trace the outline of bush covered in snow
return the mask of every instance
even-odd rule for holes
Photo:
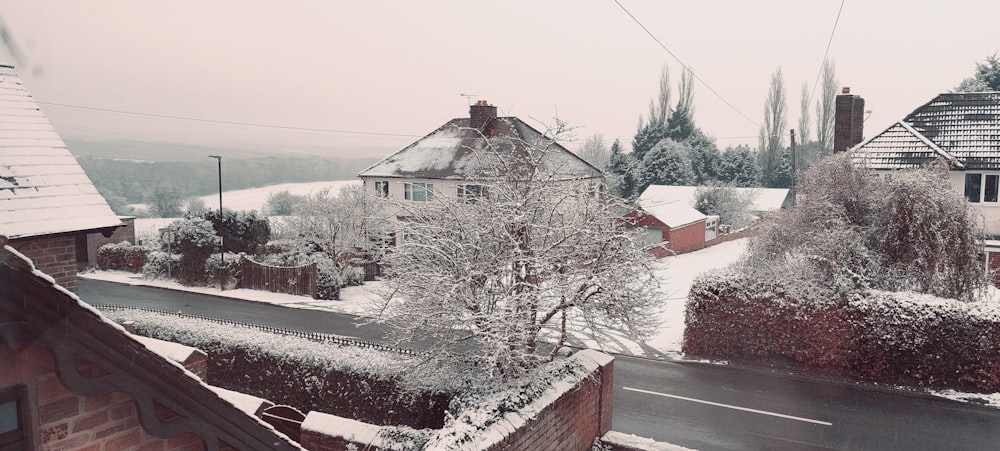
[[[146,263],[149,250],[139,245],[135,245],[127,241],[123,241],[118,243],[112,243],[106,244],[97,249],[98,267],[105,270],[119,270],[135,272],[140,272]]]
[[[146,262],[142,268],[142,273],[144,278],[151,279],[167,278],[178,272],[180,262],[176,255],[161,251],[152,251],[149,254]]]
[[[728,359],[771,362],[778,360],[791,361],[809,368],[827,369],[872,381],[940,388],[993,391],[1000,390],[1000,306],[986,302],[968,302],[903,292],[868,291],[837,299],[823,298],[819,291],[798,290],[776,280],[763,280],[752,275],[732,271],[698,279],[692,287],[687,306],[684,351],[690,355]]]
[[[870,289],[893,291],[913,291],[969,301],[978,298],[988,284],[988,275],[978,257],[983,248],[983,232],[964,198],[952,188],[947,178],[947,172],[935,167],[878,175],[867,169],[853,166],[848,155],[837,155],[818,161],[804,176],[797,205],[771,217],[758,228],[758,235],[751,239],[741,270],[766,279],[784,280],[790,285],[807,286],[825,291],[826,296],[843,297]]]
[[[440,428],[451,397],[447,386],[435,390],[418,390],[411,388],[419,383],[405,380],[411,375],[405,373],[400,363],[406,356],[362,348],[315,341],[283,334],[264,332],[241,326],[222,324],[204,320],[132,310],[110,310],[103,312],[106,316],[141,335],[199,348],[208,355],[209,382],[214,385],[264,398],[276,403],[290,405],[302,411],[318,411],[381,425],[405,425],[417,428]]]

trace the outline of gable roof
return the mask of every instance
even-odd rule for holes
[[[74,393],[83,396],[95,396],[117,391],[127,393],[134,399],[143,429],[155,436],[165,438],[192,431],[204,440],[207,449],[218,449],[220,440],[240,450],[287,450],[302,449],[299,445],[261,420],[245,412],[222,398],[206,384],[178,364],[148,348],[120,326],[104,318],[102,314],[54,282],[52,278],[35,269],[31,261],[9,246],[0,248],[0,313],[0,342],[15,348],[37,341],[42,343],[51,350],[59,380]],[[102,370],[95,375],[93,370],[83,370],[78,367],[78,359],[89,361]],[[172,415],[163,416],[164,409]]]
[[[749,209],[754,212],[760,212],[775,211],[788,206],[791,202],[790,189],[784,188],[734,187],[730,187],[740,199],[746,199],[750,204]],[[677,202],[692,207],[696,200],[698,189],[706,189],[710,187],[696,186],[650,185],[639,197],[638,202],[645,210],[647,206]]]
[[[0,232],[11,238],[16,238],[112,228],[121,225],[120,221],[100,194],[41,111],[14,70],[13,66],[0,64]]]
[[[872,138],[861,143],[851,149],[852,159],[856,164],[878,169],[904,169],[917,167],[941,159],[945,160],[955,169],[979,169],[1000,170],[1000,92],[977,92],[973,93],[950,93],[940,94],[929,102],[917,108],[903,119]]]
[[[487,136],[478,129],[470,127],[470,118],[454,118],[429,134],[359,173],[359,177],[465,180],[475,179],[482,168],[478,152],[491,147],[501,152],[537,154],[542,148],[546,151],[542,156],[542,164],[563,179],[599,178],[604,176],[600,170],[533,128],[516,117],[498,117],[490,120],[482,129],[496,131]]]
[[[691,224],[708,218],[708,216],[702,213],[693,207],[679,200],[674,201],[647,203],[640,202],[639,206],[644,211],[672,229]]]

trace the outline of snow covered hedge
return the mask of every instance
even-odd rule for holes
[[[120,270],[134,272],[140,272],[147,261],[149,250],[140,245],[136,245],[127,241],[105,244],[97,249],[98,266],[105,270]]]
[[[208,354],[209,384],[261,397],[276,403],[290,405],[304,412],[319,411],[381,425],[405,425],[417,428],[440,428],[452,396],[444,391],[423,391],[407,388],[416,384],[403,384],[407,375],[399,363],[405,356],[368,349],[326,343],[234,325],[227,325],[204,320],[135,310],[105,310],[104,315],[141,335],[195,347]]]
[[[808,368],[838,371],[866,380],[938,388],[993,391],[1000,389],[1000,306],[986,302],[965,302],[906,292],[869,291],[838,300],[817,298],[816,292],[791,290],[778,281],[764,280],[733,271],[698,279],[693,286],[687,304],[684,352],[693,356],[771,363],[776,359],[791,361]]]

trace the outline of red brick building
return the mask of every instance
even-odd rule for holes
[[[121,222],[101,196],[23,85],[12,66],[0,64],[0,135],[0,214],[0,234],[9,238],[9,245],[31,258],[40,269],[68,289],[75,290],[77,266],[88,261],[88,234],[99,233],[110,235]]]
[[[299,445],[252,414],[239,409],[185,368],[154,351],[36,269],[28,259],[9,246],[2,246],[0,252],[0,326],[0,449],[73,450],[300,450]]]

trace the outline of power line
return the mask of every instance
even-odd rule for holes
[[[726,105],[753,125],[759,128],[759,124],[734,106],[703,80],[662,42],[645,26],[618,0],[614,0],[617,5],[648,35],[663,49],[672,57],[699,82]]]
[[[284,130],[331,133],[342,133],[373,136],[410,137],[421,137],[422,135],[357,131],[348,130],[315,128],[281,125],[254,123],[201,118],[129,111],[106,108],[93,107],[40,101],[35,100],[38,104],[58,107],[136,116],[197,122],[217,124],[232,125]]]
[[[821,76],[827,63],[828,56],[834,35],[839,23],[844,4],[846,0],[842,0],[836,17],[834,25],[827,43],[823,58],[812,90],[806,104],[810,105],[813,98]]]

